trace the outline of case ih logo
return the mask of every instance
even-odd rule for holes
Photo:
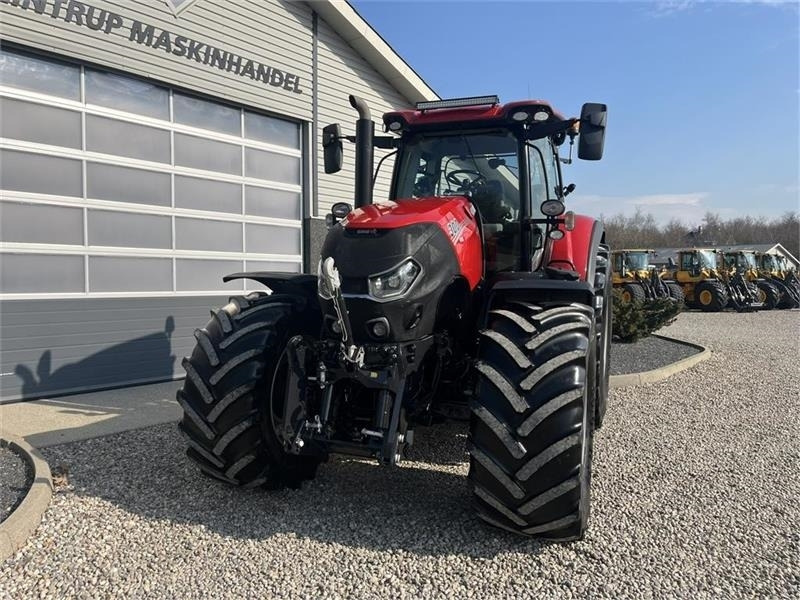
[[[176,17],[181,12],[190,5],[194,3],[197,0],[165,0],[167,5],[173,13]]]

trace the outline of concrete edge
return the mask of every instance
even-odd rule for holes
[[[632,386],[642,384],[657,382],[665,379],[676,373],[686,370],[707,359],[711,356],[712,352],[710,349],[701,345],[677,339],[662,335],[653,334],[654,337],[691,347],[700,350],[698,353],[657,369],[636,373],[609,376],[609,388],[612,389]]]
[[[10,557],[22,547],[41,522],[42,515],[49,505],[52,497],[53,485],[49,466],[40,453],[25,441],[4,431],[0,431],[0,441],[20,454],[33,471],[33,481],[31,487],[22,501],[6,519],[0,523],[0,562]]]

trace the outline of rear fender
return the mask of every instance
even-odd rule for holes
[[[601,244],[605,243],[605,234],[601,223],[587,216],[576,215],[573,231],[565,231],[565,236],[560,240],[551,240],[544,254],[542,270],[531,273],[512,272],[499,274],[487,287],[486,298],[480,321],[483,328],[487,325],[489,311],[513,301],[534,303],[543,302],[580,303],[598,310],[597,295],[603,292],[595,287],[604,285],[604,281],[595,282],[596,258]]]

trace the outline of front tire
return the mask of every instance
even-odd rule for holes
[[[640,284],[634,283],[627,283],[622,286],[622,300],[626,303],[630,303],[636,301],[642,301],[646,300],[646,294],[644,289]]]
[[[581,539],[588,524],[596,371],[596,339],[594,311],[586,305],[571,304],[548,307],[531,307],[531,312],[515,308],[491,311],[488,328],[482,332],[476,367],[479,377],[476,399],[471,404],[472,414],[469,439],[470,462],[469,479],[478,516],[489,524],[520,534],[559,540]]]
[[[682,288],[679,284],[675,283],[666,283],[669,293],[670,298],[682,305],[685,303],[685,296]]]
[[[717,312],[723,310],[728,303],[728,296],[723,286],[717,282],[709,281],[703,281],[698,283],[695,289],[695,299],[698,306],[705,312]]]
[[[179,428],[189,445],[187,455],[206,475],[236,486],[277,488],[285,486],[298,487],[303,481],[314,477],[320,458],[290,454],[285,451],[272,426],[271,411],[274,403],[282,404],[283,389],[274,385],[280,371],[287,341],[294,335],[302,332],[315,318],[308,316],[309,303],[303,297],[255,292],[243,297],[233,297],[225,307],[212,312],[212,318],[205,327],[194,332],[198,342],[191,355],[182,362],[188,376],[176,396],[184,412]]]
[[[757,286],[757,292],[759,299],[763,304],[763,310],[772,310],[777,308],[781,300],[780,293],[776,286],[770,282],[764,281],[758,281],[754,284]]]

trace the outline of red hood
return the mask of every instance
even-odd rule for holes
[[[482,244],[474,214],[475,210],[470,201],[462,196],[434,196],[422,198],[408,198],[371,204],[352,211],[341,223],[347,229],[394,229],[422,223],[431,223],[437,225],[450,240],[459,263],[461,273],[470,285],[470,289],[474,289],[482,278],[483,266]]]
[[[384,201],[364,206],[351,212],[342,223],[346,228],[387,229],[401,227],[416,223],[441,223],[445,217],[451,214],[460,214],[462,220],[464,216],[472,218],[470,201],[461,196],[432,196],[434,197],[400,199],[396,201]]]

